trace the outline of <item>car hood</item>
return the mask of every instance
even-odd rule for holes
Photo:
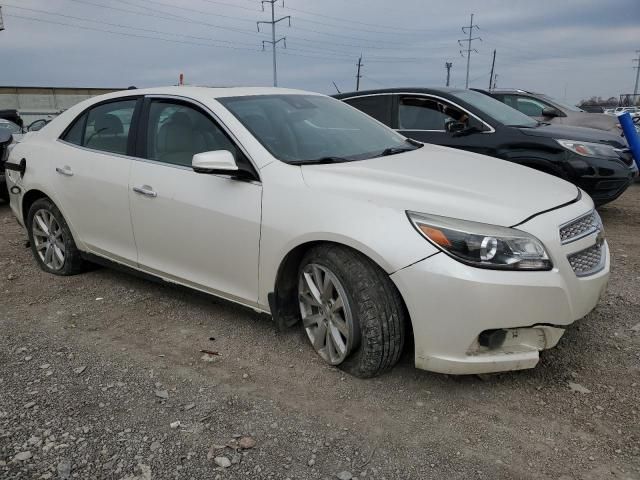
[[[617,148],[626,148],[627,146],[623,137],[607,131],[590,128],[551,124],[549,125],[543,125],[533,128],[518,128],[525,135],[559,139],[574,140],[586,142],[605,143],[609,144]]]
[[[309,187],[322,190],[322,194],[343,196],[378,204],[383,207],[414,211],[504,226],[516,225],[531,216],[573,201],[580,195],[577,187],[561,179],[503,160],[439,146],[427,144],[422,148],[409,152],[366,160],[345,163],[301,166],[303,177]]]

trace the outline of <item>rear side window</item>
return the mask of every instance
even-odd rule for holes
[[[86,114],[83,114],[76,120],[70,129],[69,128],[64,136],[63,134],[62,140],[80,146],[82,145],[82,139],[86,118]]]
[[[127,154],[129,133],[137,99],[131,99],[98,105],[79,117],[63,137],[63,140],[73,144],[100,151],[119,154]]]
[[[399,130],[408,130],[445,131],[447,122],[459,122],[466,123],[470,119],[466,113],[455,107],[437,99],[425,98],[406,97],[401,99],[399,107]]]
[[[388,126],[391,126],[391,110],[392,104],[391,99],[391,95],[373,95],[371,96],[364,96],[345,100],[346,103],[358,109]]]

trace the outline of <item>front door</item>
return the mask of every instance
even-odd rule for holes
[[[239,164],[250,162],[247,158],[208,112],[196,105],[180,100],[153,98],[145,100],[137,154],[144,159],[134,163],[131,174],[130,189],[131,215],[138,251],[138,262],[142,268],[161,277],[245,303],[258,303],[258,266],[262,188],[260,182],[236,179],[229,176],[197,173],[192,170],[191,163],[194,154],[213,150],[230,150]]]

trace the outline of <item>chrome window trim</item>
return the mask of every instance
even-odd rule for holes
[[[437,95],[425,93],[399,92],[395,92],[391,93],[377,93],[361,95],[357,95],[341,99],[343,101],[354,99],[367,97],[388,95],[395,96],[404,96],[423,97],[434,98],[449,103],[453,105],[477,120],[489,128],[489,131],[480,132],[483,134],[488,134],[495,133],[495,128],[491,125],[455,102],[446,98],[441,97]],[[446,130],[407,129],[398,129],[395,131],[410,131],[433,132],[446,132]]]

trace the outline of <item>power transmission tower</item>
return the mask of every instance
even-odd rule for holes
[[[470,62],[471,52],[479,53],[476,49],[471,47],[474,40],[478,40],[482,41],[481,37],[472,37],[473,29],[475,28],[479,30],[479,27],[473,23],[474,14],[471,14],[471,19],[469,27],[461,27],[464,34],[468,34],[468,38],[464,39],[458,40],[459,45],[463,47],[462,41],[467,43],[466,55],[467,61],[466,77],[465,88],[469,88],[469,82]],[[464,57],[465,55],[461,49],[460,54]]]
[[[490,91],[492,89],[492,85],[494,73],[495,64],[496,54],[496,49],[494,49],[493,53],[493,57],[491,70],[489,83],[489,87]]]
[[[271,21],[257,21],[257,28],[260,33],[260,24],[271,24],[272,41],[267,41],[263,40],[262,45],[263,51],[265,48],[265,44],[271,44],[273,53],[273,86],[277,87],[277,71],[276,48],[277,44],[282,41],[286,49],[286,37],[282,37],[276,40],[276,24],[283,20],[287,19],[291,27],[291,16],[285,16],[278,19],[275,18],[275,3],[279,0],[262,0],[261,5],[264,12],[264,4],[267,3],[271,5]],[[284,0],[282,0],[282,5],[284,8]]]
[[[361,67],[365,65],[362,64],[362,55],[361,55],[358,60],[357,66],[356,85],[356,91],[359,91],[360,81],[362,77],[361,73]]]
[[[636,74],[634,92],[634,102],[637,102],[638,89],[639,85],[640,71],[640,50],[636,50],[636,53],[638,53],[638,57],[637,59],[633,59],[634,62],[638,62],[638,66],[632,67],[636,69]],[[0,22],[0,30],[1,28],[1,20]]]
[[[497,73],[494,75],[493,88],[491,89],[495,90],[497,86],[497,81],[498,75]]]
[[[447,69],[446,86],[449,87],[450,83],[450,71],[453,64],[451,63],[453,62],[446,62],[445,65],[446,71]]]

